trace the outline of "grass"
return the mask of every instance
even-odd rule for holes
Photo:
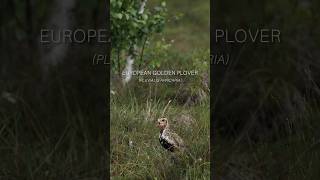
[[[203,80],[202,75],[208,75],[209,69],[209,65],[207,61],[209,57],[209,1],[167,1],[169,22],[166,25],[164,33],[151,39],[147,49],[145,50],[144,61],[156,60],[161,65],[155,69],[182,70],[198,70],[200,75],[196,77],[187,77],[185,83],[138,83],[135,77],[126,87],[122,87],[116,80],[112,80],[111,89],[115,94],[111,95],[111,120],[110,124],[111,130],[111,179],[191,179],[200,180],[209,179],[210,175],[210,167],[209,144],[210,139],[209,96],[207,94],[200,98],[199,92],[203,92],[203,87],[201,84]],[[159,131],[155,124],[156,119],[160,117],[163,110],[169,99],[173,100],[165,115],[169,120],[171,126],[184,140],[189,146],[190,153],[197,159],[193,162],[187,157],[183,156],[179,158],[178,162],[172,162],[173,155],[161,147],[158,139]],[[189,104],[185,101],[191,97],[195,97],[195,103]],[[159,1],[148,1],[148,6],[153,7]],[[143,69],[152,70],[149,66],[143,66]],[[177,22],[175,16],[182,15]],[[190,12],[190,2],[194,8]],[[139,67],[135,63],[134,70]]]
[[[34,85],[31,92],[27,87],[11,94],[16,101],[14,102],[9,102],[4,98],[0,99],[2,105],[0,111],[0,151],[1,155],[0,170],[0,179],[28,179],[32,180],[45,179],[49,180],[66,179],[101,179],[107,171],[107,167],[104,160],[105,152],[105,129],[101,128],[104,123],[101,118],[94,113],[95,109],[84,109],[85,105],[74,98],[77,92],[73,89],[69,89],[62,83],[54,81],[50,78],[53,88]],[[35,89],[41,96],[34,94]],[[44,88],[46,92],[41,92],[40,88]],[[52,94],[55,94],[55,98],[52,98]],[[69,80],[64,80],[60,82],[65,82]],[[33,95],[28,94],[30,91]]]
[[[287,139],[283,139],[270,143],[265,142],[255,143],[243,143],[240,145],[234,146],[233,142],[218,138],[214,151],[215,156],[214,157],[216,166],[215,173],[217,179],[227,178],[243,180],[258,179],[264,180],[275,179],[290,179],[294,180],[305,179],[316,180],[319,176],[318,168],[319,164],[319,142],[310,142],[310,140],[302,139],[302,136],[293,136]]]
[[[155,125],[155,121],[160,116],[163,109],[167,102],[163,99],[154,98],[150,95],[148,98],[140,99],[133,92],[123,95],[116,94],[112,96],[111,105],[111,171],[112,179],[204,179],[208,179],[210,175],[209,169],[210,165],[209,150],[209,130],[210,126],[209,117],[209,106],[208,102],[204,102],[195,106],[189,107],[184,107],[173,102],[170,106],[165,116],[169,118],[169,121],[172,127],[184,140],[189,146],[191,154],[197,158],[198,162],[192,162],[182,161],[182,163],[173,163],[171,159],[173,154],[161,147],[158,139],[159,131]]]

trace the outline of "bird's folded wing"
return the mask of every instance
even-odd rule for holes
[[[163,135],[163,137],[168,143],[173,145],[176,146],[176,143],[174,138],[172,138],[171,133],[165,133],[167,134]]]
[[[174,144],[180,147],[184,146],[184,143],[181,137],[175,133],[171,132],[170,131],[170,136],[172,140],[172,141],[176,142]]]

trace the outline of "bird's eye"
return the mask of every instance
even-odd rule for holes
[[[166,120],[162,119],[161,121],[164,122]]]

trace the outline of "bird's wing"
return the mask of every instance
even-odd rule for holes
[[[171,141],[175,142],[173,144],[176,146],[180,147],[184,146],[184,143],[181,137],[177,134],[173,132],[168,132],[169,136],[171,140]]]
[[[166,132],[163,136],[163,137],[168,143],[173,145],[176,146],[176,144],[175,140],[172,136],[170,132]]]
[[[173,133],[173,137],[177,143],[180,147],[183,147],[184,145],[183,139],[175,133]]]

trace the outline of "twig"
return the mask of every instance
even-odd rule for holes
[[[140,6],[139,11],[138,13],[140,14],[144,14],[143,13],[145,9],[145,7],[147,0],[143,0],[145,1],[142,1]]]
[[[161,115],[161,117],[163,117],[165,112],[166,111],[168,107],[171,102],[171,100],[169,100],[169,101],[165,107]]]
[[[139,69],[137,70],[140,70],[142,64],[144,52],[146,43],[148,39],[147,37],[146,37],[144,42],[142,48],[140,55]]]

